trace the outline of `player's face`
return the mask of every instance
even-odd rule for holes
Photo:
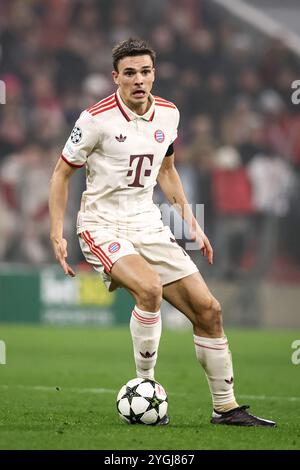
[[[148,55],[142,55],[140,56],[126,57],[120,60],[118,64],[118,72],[112,71],[114,82],[118,85],[121,96],[125,103],[130,108],[143,110],[145,113],[149,102],[148,100],[154,80],[154,69],[151,57]]]

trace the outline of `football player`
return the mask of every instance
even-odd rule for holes
[[[192,213],[175,165],[174,148],[179,120],[179,112],[175,104],[162,97],[154,96],[151,92],[155,77],[155,53],[145,41],[130,38],[113,48],[113,68],[112,77],[116,85],[116,92],[104,98],[81,113],[57,163],[51,182],[50,197],[51,238],[55,254],[66,275],[75,276],[75,272],[67,261],[67,243],[63,235],[64,216],[68,195],[68,181],[77,168],[86,167],[87,187],[83,194],[77,221],[77,231],[81,248],[86,259],[99,273],[109,290],[124,287],[131,293],[135,300],[130,323],[137,377],[154,379],[154,370],[157,359],[161,330],[160,306],[163,298],[187,316],[193,325],[193,338],[198,361],[205,370],[213,402],[212,423],[247,426],[275,426],[275,422],[256,417],[248,413],[247,406],[239,406],[235,398],[232,361],[227,339],[223,330],[220,304],[208,288],[197,267],[186,252],[178,245],[169,227],[163,225],[160,212],[153,201],[153,189],[157,182],[169,203],[174,204],[189,227],[191,238],[197,242],[203,255],[207,257],[209,263],[213,264],[213,250],[207,237]],[[160,424],[168,424],[170,418],[166,417]]]

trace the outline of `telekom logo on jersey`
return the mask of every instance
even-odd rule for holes
[[[128,171],[127,176],[131,176],[135,173],[134,181],[127,186],[134,187],[144,187],[140,180],[141,176],[149,177],[151,174],[154,155],[152,154],[145,154],[143,155],[130,155],[130,161],[129,166],[134,169],[132,169]],[[144,165],[144,168],[144,172],[142,175],[142,169]],[[150,168],[145,168],[145,167],[150,164]],[[145,162],[145,165],[142,164]]]

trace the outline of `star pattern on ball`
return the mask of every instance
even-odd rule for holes
[[[139,384],[133,387],[126,387],[126,392],[124,396],[126,396],[128,399],[130,406],[132,403],[132,401],[134,397],[138,397],[141,396],[137,393],[136,389],[138,388]]]
[[[141,424],[154,425],[158,424],[167,413],[168,399],[163,387],[157,382],[153,380],[136,378],[131,380],[123,386],[118,395],[117,400],[117,406],[118,412],[123,421],[132,424]]]

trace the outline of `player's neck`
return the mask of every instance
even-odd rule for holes
[[[150,96],[148,97],[147,102],[143,103],[137,103],[136,105],[133,103],[127,100],[122,95],[120,91],[120,96],[125,105],[133,112],[138,115],[144,115],[150,108],[152,104],[152,101]]]

